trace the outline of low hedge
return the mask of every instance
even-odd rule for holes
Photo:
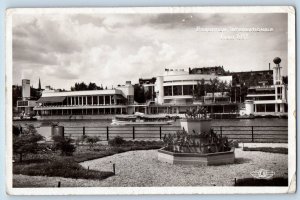
[[[57,158],[54,160],[49,160],[45,162],[40,163],[22,164],[13,164],[13,173],[16,174],[20,174],[32,176],[40,176],[59,177],[72,178],[93,179],[97,179],[99,180],[104,179],[113,175],[114,175],[113,172],[98,171],[92,170],[88,170],[84,168],[79,164],[72,159],[67,159]]]
[[[243,151],[258,151],[272,153],[287,154],[288,154],[288,149],[283,147],[274,147],[276,148],[268,147],[243,147]]]

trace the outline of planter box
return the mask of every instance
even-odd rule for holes
[[[206,154],[192,153],[176,153],[164,150],[164,148],[158,150],[158,160],[160,161],[169,163],[174,164],[188,164],[203,165],[207,166],[210,165],[217,165],[230,164],[234,163],[235,159],[235,155],[233,147],[230,151],[224,152],[210,153]]]
[[[209,132],[211,128],[211,119],[195,119],[185,118],[180,120],[181,128],[182,129],[184,128],[187,132],[187,133],[191,134],[193,130],[197,133],[205,132]]]

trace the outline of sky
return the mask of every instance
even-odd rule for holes
[[[13,84],[20,85],[23,78],[30,79],[33,86],[38,88],[38,80],[41,79],[42,88],[49,85],[56,89],[60,88],[69,90],[76,82],[91,82],[111,88],[129,81],[137,84],[139,78],[148,78],[163,75],[165,68],[182,69],[197,67],[223,66],[225,70],[236,71],[267,70],[269,63],[274,67],[273,58],[278,57],[282,59],[283,75],[287,74],[287,14],[229,14],[192,13],[130,14],[40,14],[13,14]],[[228,30],[233,27],[238,28],[267,28],[273,31],[241,32],[226,31],[224,32],[216,31],[217,28],[224,28]],[[204,31],[208,29],[213,31]]]

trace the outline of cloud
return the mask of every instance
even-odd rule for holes
[[[226,70],[239,71],[266,69],[274,57],[278,56],[282,58],[283,65],[287,64],[287,16],[280,14],[197,14],[193,13],[175,14],[99,14],[92,15],[82,14],[47,14],[37,15],[33,14],[27,15],[18,14],[13,17],[13,71],[14,83],[20,83],[20,78],[30,78],[33,84],[37,84],[39,76],[43,85],[51,85],[56,88],[63,88],[68,89],[77,81],[94,82],[108,86],[122,84],[129,79],[135,84],[139,78],[150,78],[162,74],[165,67],[184,68],[223,65]],[[196,31],[196,26],[213,27],[273,27],[276,31],[268,33],[249,33],[248,40],[220,40],[220,33],[212,32],[208,33]]]

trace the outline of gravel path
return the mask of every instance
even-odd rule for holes
[[[39,186],[44,186],[52,187],[57,185],[58,181],[61,181],[63,187],[68,187],[108,186],[120,187],[167,186],[230,186],[234,184],[234,178],[240,178],[251,177],[250,172],[263,168],[274,171],[276,176],[280,176],[287,177],[288,169],[288,156],[283,154],[279,154],[260,152],[245,152],[240,149],[236,149],[235,153],[236,157],[236,164],[217,166],[203,166],[181,165],[174,165],[158,161],[157,158],[157,150],[139,151],[134,151],[118,154],[111,156],[81,163],[84,167],[97,170],[112,171],[112,164],[116,163],[116,175],[101,181],[93,180],[73,179],[54,177],[30,177],[22,175],[14,175],[14,186],[21,186],[25,184],[25,179],[29,185],[35,184]],[[28,179],[32,182],[28,183]]]

